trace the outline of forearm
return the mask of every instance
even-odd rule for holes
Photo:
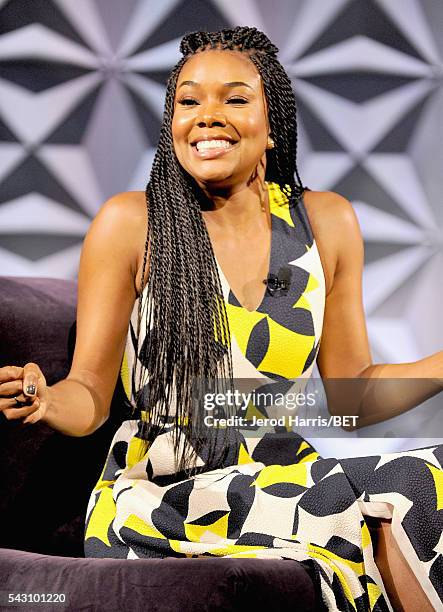
[[[375,364],[368,367],[359,374],[359,379],[366,379],[363,393],[357,396],[359,400],[354,414],[358,415],[358,428],[374,424],[399,415],[417,406],[443,390],[443,350],[432,355],[415,362],[395,364]]]
[[[443,350],[432,355],[415,362],[396,364],[376,364],[370,366],[360,373],[360,377],[370,379],[370,384],[359,408],[360,426],[372,424],[401,414],[431,398],[443,390]]]
[[[79,381],[68,378],[48,387],[48,406],[42,421],[54,429],[66,435],[79,437],[91,434],[105,422],[104,410],[100,408],[98,397],[91,387]]]

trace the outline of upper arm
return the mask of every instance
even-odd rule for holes
[[[357,217],[351,203],[339,194],[332,193],[328,208],[330,238],[334,243],[334,249],[337,255],[332,286],[326,298],[322,336],[317,363],[322,378],[355,378],[372,363],[366,326],[362,292],[362,277],[364,261],[364,250],[363,241]]]
[[[141,238],[147,227],[141,216],[146,205],[140,202],[139,192],[128,192],[113,196],[103,205],[91,224],[84,241],[80,259],[80,265],[78,279],[77,334],[72,366],[67,378],[78,380],[90,389],[104,419],[108,417],[110,404],[115,387],[124,350],[131,312],[137,295],[135,279],[137,272]]]

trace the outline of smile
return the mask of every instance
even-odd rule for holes
[[[223,148],[227,149],[231,147],[232,143],[226,140],[203,140],[196,143],[196,147],[198,151],[201,151],[211,149]]]
[[[222,156],[234,148],[238,143],[223,139],[209,139],[207,140],[201,140],[192,144],[192,148],[197,157],[201,159],[213,159]]]

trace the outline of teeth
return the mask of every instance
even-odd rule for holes
[[[196,146],[198,151],[210,149],[223,148],[228,149],[231,145],[230,141],[224,140],[204,140],[206,141],[201,141],[197,142]]]

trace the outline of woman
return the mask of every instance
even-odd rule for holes
[[[443,602],[440,516],[443,448],[435,447],[400,453],[340,460],[323,458],[297,433],[257,426],[252,437],[241,427],[212,427],[206,419],[208,410],[194,398],[200,381],[211,383],[214,391],[232,391],[234,378],[273,382],[286,392],[308,379],[316,360],[324,382],[333,378],[364,379],[421,378],[424,384],[404,398],[379,399],[376,393],[358,394],[344,404],[334,390],[328,392],[330,414],[358,416],[360,425],[377,422],[408,410],[441,390],[443,374],[442,352],[411,364],[371,364],[361,297],[363,245],[351,203],[335,192],[312,192],[303,186],[296,167],[296,108],[290,81],[276,57],[277,48],[257,29],[243,27],[211,33],[192,33],[181,42],[182,59],[173,70],[167,86],[165,110],[158,148],[146,194],[135,192],[116,195],[101,208],[86,237],[80,261],[76,350],[68,378],[48,388],[37,364],[1,369],[1,407],[7,419],[42,420],[67,435],[82,436],[95,431],[107,418],[119,367],[135,418],[124,421],[114,436],[104,469],[88,503],[84,553],[90,557],[245,556],[297,559],[311,565],[327,609],[392,610],[374,559],[365,516],[392,518],[392,537],[400,550],[396,564],[409,583],[392,587],[392,604],[398,592],[403,604],[432,610]],[[270,416],[275,406],[248,403],[246,417]],[[415,572],[424,588],[410,588]]]

